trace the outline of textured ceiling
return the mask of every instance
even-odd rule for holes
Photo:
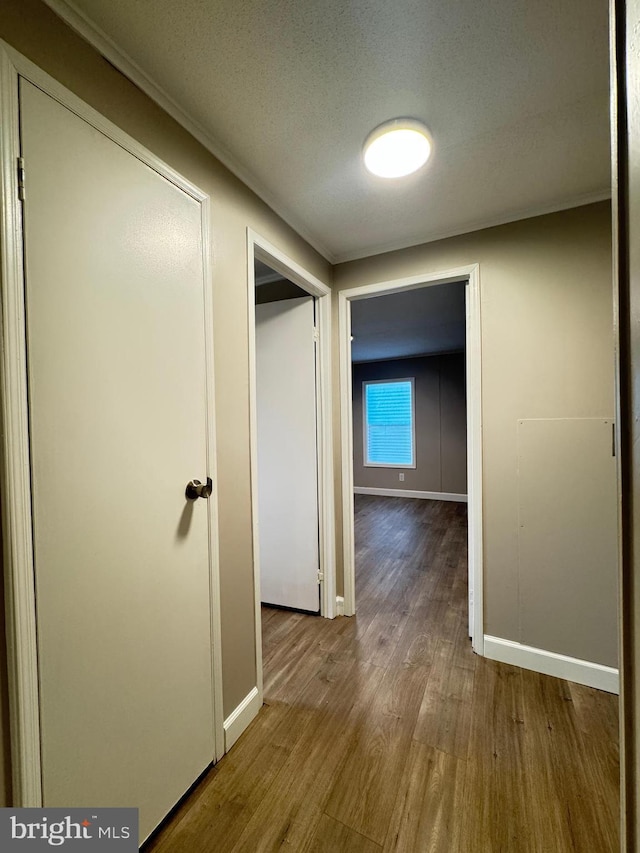
[[[431,354],[465,350],[465,283],[439,285],[387,295],[351,301],[352,326],[352,358],[353,362]]]
[[[610,183],[608,92],[608,1],[600,0],[304,0],[116,0],[47,0],[48,4],[95,42],[95,27],[104,53],[127,74],[137,65],[136,79],[150,92],[155,85],[166,94],[203,141],[331,261],[353,258],[607,197]],[[426,167],[414,176],[389,182],[366,174],[360,158],[362,142],[371,129],[388,118],[411,115],[424,121],[432,133],[435,151]]]

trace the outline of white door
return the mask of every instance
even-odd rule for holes
[[[262,602],[315,612],[319,610],[319,548],[315,353],[314,330],[314,301],[312,296],[256,305],[257,454],[258,458],[259,535],[261,595]]]
[[[214,758],[208,501],[185,501],[186,482],[207,477],[206,389],[201,204],[33,85],[21,81],[21,133],[28,188],[24,207],[28,357],[37,618],[44,806],[139,806],[143,840]]]

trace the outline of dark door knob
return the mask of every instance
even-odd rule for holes
[[[195,500],[198,498],[208,499],[212,492],[212,479],[208,477],[205,484],[201,483],[199,480],[195,479],[189,482],[186,488],[185,495],[188,500]]]

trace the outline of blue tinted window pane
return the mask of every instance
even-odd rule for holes
[[[409,380],[397,382],[381,383],[365,385],[366,427],[366,454],[368,463],[396,465],[413,465],[412,416],[412,384]]]

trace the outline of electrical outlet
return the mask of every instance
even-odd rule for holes
[[[399,474],[399,480],[400,482],[404,482],[405,478],[405,476],[404,472],[400,473]]]

